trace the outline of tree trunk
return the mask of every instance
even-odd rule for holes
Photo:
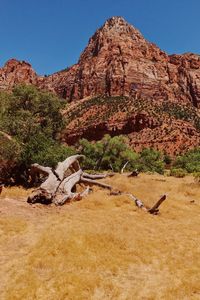
[[[37,202],[45,204],[49,204],[62,205],[71,200],[79,200],[88,194],[90,190],[89,186],[96,185],[100,187],[105,188],[109,190],[111,195],[119,195],[123,194],[129,196],[135,202],[136,206],[151,214],[156,214],[160,211],[158,209],[162,202],[166,199],[166,195],[163,195],[155,204],[151,209],[147,208],[142,201],[138,199],[132,194],[114,190],[112,186],[98,181],[96,180],[113,176],[113,173],[103,174],[90,174],[83,172],[80,167],[79,160],[85,156],[79,155],[73,155],[68,158],[62,162],[59,162],[55,170],[49,167],[43,167],[36,163],[32,165],[31,171],[32,177],[36,173],[40,173],[45,176],[46,176],[46,180],[40,185],[40,187],[33,191],[31,195],[27,198],[28,203],[35,203]],[[83,191],[78,193],[73,191],[76,185],[82,183],[87,186]]]

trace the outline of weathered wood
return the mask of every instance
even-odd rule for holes
[[[74,155],[69,157],[64,161],[63,162],[59,162],[55,171],[58,175],[61,181],[64,179],[65,173],[71,166],[75,171],[78,171],[80,168],[78,161],[78,159],[85,157],[82,155]]]
[[[81,179],[82,171],[81,169],[75,173],[72,174],[68,177],[63,180],[60,185],[55,196],[54,197],[52,202],[56,204],[57,205],[62,205],[67,201],[76,197],[77,193],[73,193],[72,190],[72,189]]]
[[[136,177],[140,174],[139,173],[137,169],[133,171],[127,176],[130,177]]]
[[[78,171],[80,168],[78,161],[78,159],[79,159],[85,156],[81,155],[74,155],[69,157],[65,160],[63,162],[59,162],[56,169],[54,171],[52,168],[40,166],[39,164],[33,164],[32,166],[32,170],[36,171],[48,176],[46,180],[41,184],[39,188],[32,193],[33,194],[29,196],[28,201],[30,203],[40,202],[40,198],[42,203],[45,201],[45,196],[47,200],[47,202],[54,202],[56,203],[60,201],[61,205],[63,202],[63,200],[54,200],[59,198],[60,199],[60,197],[58,197],[58,193],[61,193],[61,189],[60,187],[61,183],[62,183],[62,187],[64,187],[64,182],[62,182],[65,179],[65,173],[69,170],[67,169],[71,168]],[[69,193],[65,200],[70,197]],[[81,173],[82,175],[82,170]],[[62,199],[64,198],[63,196]]]
[[[152,208],[148,208],[143,202],[143,201],[137,198],[132,194],[130,193],[126,193],[119,191],[115,190],[111,190],[110,194],[113,195],[126,195],[130,197],[135,203],[136,206],[141,209],[151,214],[155,214],[155,215],[159,213],[159,207],[167,197],[166,195],[162,195],[160,199],[154,204]]]
[[[123,166],[121,170],[121,175],[123,173],[125,169],[129,162],[128,160]]]
[[[110,177],[114,175],[113,173],[101,174],[89,174],[81,170],[79,163],[79,159],[83,157],[82,155],[74,155],[69,157],[65,160],[63,162],[59,162],[55,170],[51,168],[47,167],[40,166],[39,164],[33,164],[31,171],[34,173],[38,172],[42,174],[47,177],[45,181],[40,185],[40,187],[33,191],[31,195],[29,196],[27,201],[30,203],[34,203],[39,202],[45,204],[53,203],[56,205],[62,205],[71,200],[79,200],[88,194],[90,190],[89,186],[96,185],[100,187],[105,188],[109,190],[111,195],[127,195],[134,201],[136,206],[141,209],[151,214],[157,214],[159,211],[159,207],[166,198],[166,195],[164,195],[154,204],[152,208],[147,208],[143,202],[132,194],[123,192],[115,189],[110,185],[96,180]],[[88,186],[83,191],[78,193],[74,191],[77,184],[83,184]],[[122,167],[125,168],[128,162]]]
[[[82,177],[90,179],[102,179],[107,177],[111,177],[114,176],[114,173],[99,174],[91,174],[84,172],[83,173]]]
[[[82,177],[81,178],[81,182],[86,183],[90,185],[96,185],[100,187],[106,188],[107,189],[112,190],[112,186],[101,182],[99,182],[95,180],[90,179]]]
[[[148,212],[152,214],[157,214],[159,212],[159,208],[158,210],[159,206],[164,202],[162,201],[165,201],[167,197],[165,193],[164,195],[162,195],[160,199],[154,204],[152,208],[148,209]]]

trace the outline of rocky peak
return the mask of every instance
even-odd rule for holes
[[[18,60],[13,58],[14,59],[10,59],[5,63],[4,68],[15,67],[19,65],[23,66],[27,65],[25,66],[31,67],[31,65],[27,62]]]
[[[117,96],[132,96],[146,101],[150,101],[162,102],[167,100],[172,101],[180,101],[184,103],[192,103],[195,107],[200,107],[200,61],[199,56],[189,53],[182,55],[168,55],[158,47],[145,39],[140,32],[121,17],[112,17],[106,21],[102,27],[98,29],[90,39],[77,64],[63,72],[58,72],[46,78],[42,82],[41,87],[55,92],[60,96],[70,101],[77,100],[98,95]]]
[[[9,59],[5,64],[3,68],[0,68],[0,89],[8,89],[6,90],[12,89],[14,85],[22,83],[33,84],[37,84],[37,79],[38,79],[37,75],[30,64],[24,61],[20,61],[16,59]]]
[[[112,17],[106,21],[102,27],[98,29],[95,33],[90,39],[88,45],[82,54],[80,58],[79,63],[86,60],[86,59],[98,56],[102,50],[107,49],[111,50],[111,48],[115,48],[120,47],[126,49],[127,47],[125,43],[134,44],[134,47],[139,47],[143,44],[149,44],[144,38],[140,32],[127,22],[121,17]]]
[[[28,63],[14,59],[9,60],[0,71],[0,89],[11,89],[15,85],[21,83],[33,84],[42,89],[51,91],[70,102],[68,120],[74,115],[65,132],[64,141],[71,142],[83,137],[94,139],[100,138],[106,133],[113,135],[128,134],[132,145],[137,149],[144,147],[153,147],[163,150],[169,149],[169,153],[174,153],[200,144],[199,123],[200,93],[200,55],[189,53],[181,55],[168,55],[157,46],[147,41],[138,30],[128,23],[121,17],[112,17],[105,22],[90,39],[77,64],[69,68],[46,77],[39,77]],[[180,121],[178,115],[182,116]],[[100,95],[104,97],[96,97]],[[76,104],[77,108],[75,113]]]
[[[144,39],[140,32],[127,22],[124,18],[120,17],[113,17],[109,19],[104,23],[104,25],[98,30],[109,35],[116,35],[120,36],[124,34],[126,35],[130,35],[132,39]]]
[[[124,18],[120,17],[113,17],[109,19],[104,23],[104,24],[99,30],[109,34],[113,33],[116,34],[120,35],[123,34],[129,34],[136,33],[142,38],[143,38],[140,32],[127,22]]]

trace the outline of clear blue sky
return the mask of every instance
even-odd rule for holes
[[[178,53],[191,52],[200,53],[200,0],[94,0],[6,0],[0,0],[0,66],[3,66],[6,61],[11,58],[29,61],[38,74],[50,74],[54,72],[76,63],[80,54],[87,44],[89,37],[104,23],[106,19],[112,16],[122,16],[129,22],[141,31],[145,38],[155,43],[162,49],[170,53]]]

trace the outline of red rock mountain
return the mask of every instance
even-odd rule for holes
[[[176,99],[179,101],[190,101],[196,106],[200,106],[200,56],[192,54],[176,55],[169,56],[155,45],[146,41],[139,31],[130,25],[122,17],[114,17],[105,22],[103,27],[98,30],[89,41],[89,44],[81,55],[77,64],[65,71],[54,74],[48,77],[44,82],[44,86],[54,90],[61,96],[70,100],[83,98],[100,94],[106,94],[107,96],[124,95],[128,96],[136,93],[140,97],[146,97],[160,100],[165,99]]]
[[[36,85],[38,81],[37,79],[38,77],[34,70],[32,68],[30,64],[24,61],[18,61],[15,59],[9,59],[11,60],[7,61],[4,67],[0,69],[0,89],[3,90],[7,90],[11,89],[16,85],[22,83],[31,84]]]
[[[65,115],[69,121],[63,136],[63,140],[73,144],[79,137],[86,137],[92,139],[101,138],[103,134],[108,133],[112,135],[119,134],[125,134],[129,136],[131,145],[137,149],[148,146],[164,149],[171,153],[182,151],[200,144],[200,122],[199,118],[200,98],[200,55],[188,53],[181,55],[168,55],[143,37],[140,32],[120,17],[112,17],[91,37],[87,46],[76,65],[46,77],[38,77],[29,64],[10,59],[0,71],[0,89],[8,89],[21,82],[38,85],[38,87],[52,91],[71,103]]]

